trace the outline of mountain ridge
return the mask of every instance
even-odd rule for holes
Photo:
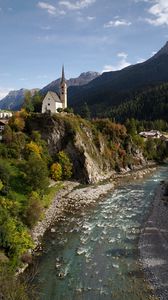
[[[40,91],[41,94],[46,94],[49,90],[55,92],[59,92],[60,77],[47,85],[41,89],[30,89],[32,90],[22,88],[18,90],[14,90],[9,92],[7,96],[0,100],[0,109],[4,109],[19,110],[22,105],[24,100],[24,96],[26,91],[30,91],[32,94],[36,91]],[[74,78],[70,78],[67,82],[68,87],[72,85],[75,86],[80,86],[86,84],[97,77],[100,76],[100,73],[93,71],[88,71],[80,74],[78,77]]]
[[[68,105],[73,108],[76,113],[80,113],[85,102],[87,102],[93,116],[105,116],[111,107],[116,107],[122,103],[134,98],[134,96],[141,92],[146,88],[168,82],[168,41],[156,54],[144,62],[129,66],[121,70],[101,73],[88,71],[80,74],[78,78],[71,78],[67,80],[68,90]],[[11,103],[9,95],[0,101],[0,108],[9,109],[19,109],[23,103],[23,99],[17,99]],[[50,90],[54,92],[59,92],[59,87],[60,79],[58,78],[47,85],[40,90],[41,95],[45,95]]]

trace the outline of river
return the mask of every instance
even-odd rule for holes
[[[140,230],[149,213],[155,190],[160,181],[166,179],[168,167],[160,167],[155,173],[141,180],[136,180],[119,187],[98,202],[96,206],[86,210],[85,214],[71,215],[67,215],[66,221],[60,224],[54,225],[55,232],[48,232],[44,239],[44,252],[38,260],[38,273],[35,278],[34,283],[37,285],[40,292],[40,300],[109,300],[145,300],[150,299],[151,292],[140,269],[139,261],[138,242]]]

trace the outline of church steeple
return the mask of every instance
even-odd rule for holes
[[[67,86],[65,77],[64,68],[64,64],[62,67],[62,76],[60,82],[60,97],[62,104],[64,110],[67,106]]]
[[[65,82],[65,77],[64,68],[64,64],[62,67],[62,74],[61,83]]]

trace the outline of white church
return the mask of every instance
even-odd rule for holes
[[[42,113],[49,112],[53,113],[57,113],[58,112],[57,109],[60,108],[64,109],[67,108],[67,86],[64,73],[64,67],[62,67],[62,77],[60,83],[60,95],[57,94],[57,93],[50,91],[49,90],[45,97],[42,104]]]

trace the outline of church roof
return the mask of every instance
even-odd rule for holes
[[[56,102],[62,103],[58,94],[54,92],[50,91],[48,91],[47,96],[49,96]]]
[[[61,84],[65,82],[66,80],[65,79],[64,66],[64,64],[62,67],[62,71]]]

